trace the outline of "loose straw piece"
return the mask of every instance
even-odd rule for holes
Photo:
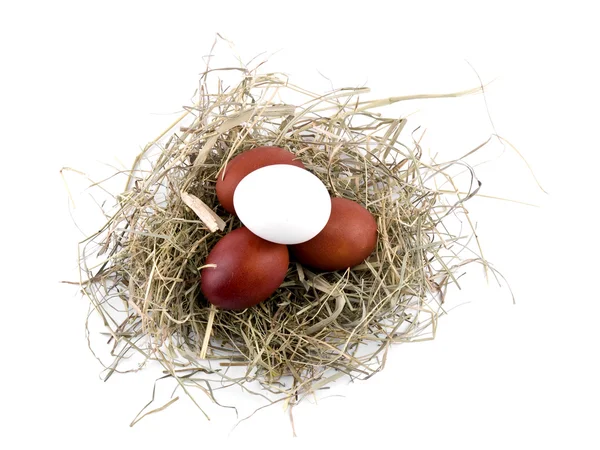
[[[211,209],[204,202],[194,195],[182,192],[181,197],[184,203],[193,210],[198,217],[207,227],[211,232],[215,232],[218,230],[224,230],[226,225],[224,221]]]
[[[210,312],[207,324],[203,342],[200,354],[200,359],[205,359],[206,357],[208,346],[210,339],[213,324],[215,315],[217,310],[215,306],[211,304]]]

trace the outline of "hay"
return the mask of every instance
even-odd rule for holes
[[[448,95],[403,96],[374,101],[361,100],[368,88],[338,89],[320,96],[294,85],[283,74],[260,74],[257,69],[238,68],[206,71],[202,76],[194,105],[168,129],[142,151],[129,174],[125,190],[116,197],[117,204],[103,228],[80,244],[81,283],[84,293],[108,330],[114,360],[106,366],[105,380],[120,369],[122,361],[133,354],[142,355],[141,367],[149,360],[160,362],[167,377],[172,377],[202,410],[189,388],[199,388],[216,402],[213,386],[238,385],[248,390],[258,382],[268,402],[283,401],[290,407],[343,375],[365,380],[383,368],[391,344],[433,339],[448,285],[456,282],[457,269],[474,260],[486,264],[478,250],[470,250],[475,235],[464,204],[480,187],[471,168],[462,159],[445,163],[425,161],[417,138],[404,145],[399,140],[407,121],[402,118],[387,118],[378,112],[386,105],[418,98],[453,97],[479,92],[480,88]],[[218,240],[241,223],[221,208],[215,194],[216,176],[232,157],[243,151],[261,145],[279,145],[294,153],[326,185],[332,195],[353,199],[368,208],[378,221],[379,237],[376,251],[363,264],[346,271],[321,273],[292,262],[283,284],[269,300],[243,311],[215,310],[202,297],[199,286],[203,262]],[[461,189],[455,181],[456,167],[468,175],[468,187]],[[231,76],[233,70],[239,82],[227,88],[220,80],[221,75]],[[231,376],[231,367],[243,370]],[[156,411],[161,410],[177,400],[178,396]]]

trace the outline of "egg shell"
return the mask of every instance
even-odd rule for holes
[[[216,193],[219,201],[224,208],[230,213],[235,214],[235,209],[233,201],[234,192],[241,180],[250,173],[260,168],[271,165],[280,164],[287,164],[299,167],[304,168],[303,163],[292,153],[280,147],[264,146],[266,147],[259,147],[243,152],[231,160],[224,169],[224,176],[222,171],[219,173],[216,185]]]
[[[222,309],[243,309],[253,306],[270,297],[283,281],[286,275],[289,263],[289,254],[286,246],[266,241],[250,232],[245,226],[232,231],[219,240],[207,257],[205,264],[216,264],[216,267],[207,267],[201,270],[201,288],[202,292],[209,302]]]
[[[315,268],[328,271],[340,270],[355,266],[364,261],[375,249],[377,242],[377,224],[371,213],[359,203],[343,198],[332,198],[332,204],[330,217],[325,227],[319,234],[309,241],[289,247],[296,260],[302,264]]]
[[[267,166],[253,171],[240,182],[234,194],[234,203],[239,220],[255,234],[266,240],[281,244],[292,245],[307,241],[316,236],[326,226],[331,210],[331,197],[322,181],[309,171],[289,164]]]

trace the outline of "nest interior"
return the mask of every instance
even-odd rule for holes
[[[226,86],[219,76],[232,70],[206,70],[192,104],[178,120],[140,153],[127,177],[125,189],[119,195],[104,227],[80,244],[81,285],[94,313],[98,313],[110,335],[112,361],[106,365],[106,379],[119,370],[124,359],[133,354],[158,362],[185,392],[211,377],[244,386],[254,382],[291,405],[342,376],[365,379],[382,369],[391,344],[433,338],[448,284],[456,282],[456,269],[481,257],[469,247],[476,239],[464,204],[480,187],[471,168],[462,160],[441,163],[424,160],[419,141],[406,129],[406,118],[383,116],[380,111],[387,105],[416,98],[451,97],[473,93],[480,89],[443,95],[394,97],[381,100],[361,100],[369,91],[365,88],[337,89],[324,94],[315,94],[291,83],[285,75],[241,68],[234,71],[239,82]],[[201,268],[214,243],[241,223],[219,206],[214,189],[218,173],[239,152],[262,145],[276,145],[291,151],[324,183],[332,195],[355,200],[367,208],[377,220],[379,236],[376,250],[363,264],[344,271],[318,272],[292,261],[283,284],[268,300],[242,311],[214,310],[200,293]],[[200,199],[209,217],[217,217],[221,228],[215,229],[184,202],[185,195]],[[453,174],[457,166],[466,177],[466,187],[459,186]],[[213,399],[213,390],[203,389]],[[409,135],[408,145],[400,140]],[[239,371],[233,376],[230,367]]]

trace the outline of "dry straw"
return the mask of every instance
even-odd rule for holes
[[[284,75],[240,68],[205,71],[192,107],[138,156],[105,226],[80,244],[81,287],[108,331],[113,361],[106,365],[105,380],[120,370],[125,359],[138,354],[144,362],[159,361],[165,373],[204,411],[201,400],[193,394],[199,389],[216,402],[215,390],[232,384],[264,397],[268,403],[282,401],[290,407],[342,376],[367,379],[384,367],[390,345],[433,338],[448,284],[456,283],[456,271],[470,261],[484,262],[464,204],[480,188],[472,169],[462,159],[443,163],[424,161],[421,147],[403,118],[388,118],[380,114],[386,105],[418,98],[456,97],[482,91],[478,89],[450,94],[395,97],[377,101],[363,100],[367,88],[337,89],[319,96],[291,83]],[[323,273],[291,262],[285,281],[269,300],[243,311],[216,310],[207,303],[200,291],[201,270],[208,254],[218,240],[241,224],[219,206],[215,193],[217,174],[236,153],[261,145],[278,145],[292,152],[325,183],[331,194],[357,201],[369,209],[378,222],[379,236],[376,251],[363,264],[346,271]],[[467,188],[458,187],[453,174],[457,167],[468,176]],[[151,411],[143,410],[132,424],[147,414],[163,409],[179,399],[174,396],[167,404]],[[237,78],[237,84],[224,85],[221,76]],[[408,137],[409,144],[400,143],[400,136]]]

